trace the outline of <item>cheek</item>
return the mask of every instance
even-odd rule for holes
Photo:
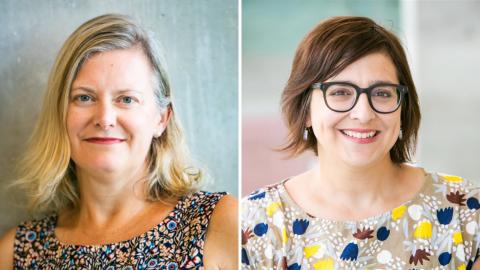
[[[72,138],[77,133],[81,131],[88,121],[87,118],[89,117],[84,113],[82,113],[77,110],[69,108],[67,111],[66,120],[66,127],[69,138]]]
[[[129,134],[129,136],[144,140],[149,140],[153,137],[155,130],[155,121],[154,117],[148,114],[142,113],[140,114],[128,114],[122,115],[117,118],[118,124],[120,124],[123,129]]]
[[[322,102],[318,104],[314,104],[314,110],[312,110],[310,115],[311,119],[311,124],[317,140],[321,143],[321,141],[329,138],[334,136],[336,131],[336,127],[339,122],[343,119],[343,115],[332,111],[326,107],[322,99]]]

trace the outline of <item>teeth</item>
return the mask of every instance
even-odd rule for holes
[[[365,133],[359,133],[348,130],[342,130],[343,133],[351,137],[358,138],[367,138],[374,137],[376,135],[376,131],[369,132]]]

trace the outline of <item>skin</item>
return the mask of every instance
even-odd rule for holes
[[[83,66],[72,85],[67,113],[67,131],[71,146],[71,156],[75,163],[80,192],[82,196],[78,209],[59,214],[54,233],[61,243],[73,245],[99,245],[124,241],[143,234],[158,225],[175,208],[175,203],[149,202],[146,198],[142,181],[148,169],[148,155],[152,139],[164,131],[171,114],[170,110],[159,111],[155,103],[152,81],[152,71],[148,59],[142,51],[137,49],[117,50],[94,54]],[[237,215],[238,203],[236,198],[228,195],[221,198],[213,212],[206,234],[204,249],[204,261],[205,269],[235,269],[238,264],[238,219]],[[0,242],[0,269],[12,269],[13,252],[15,229],[6,234]]]
[[[380,114],[373,111],[370,106],[366,95],[361,95],[356,105],[351,111],[344,113],[333,112],[325,106],[322,90],[314,90],[310,107],[310,114],[307,120],[307,126],[311,126],[318,142],[319,167],[304,173],[285,182],[285,188],[294,201],[309,214],[329,220],[342,221],[357,221],[381,214],[391,210],[411,199],[421,188],[424,182],[424,171],[404,164],[394,164],[391,160],[389,152],[398,138],[399,130],[401,126],[400,115],[400,110],[390,114]],[[343,81],[347,80],[363,88],[369,87],[379,80],[399,84],[394,65],[389,57],[380,53],[373,53],[349,65],[335,77],[326,81]],[[346,138],[339,130],[358,129],[372,129],[380,132],[376,141],[368,144],[360,144]],[[472,270],[480,270],[480,262],[476,261],[473,266]]]
[[[420,189],[423,184],[424,174],[422,170],[405,165],[394,164],[390,158],[389,151],[397,140],[401,125],[400,116],[400,109],[391,114],[379,114],[371,109],[366,94],[361,95],[355,107],[350,112],[340,113],[332,111],[325,105],[322,91],[317,89],[312,92],[312,98],[307,126],[311,126],[318,141],[319,166],[286,182],[286,188],[296,203],[308,213],[325,219],[342,221],[353,220],[360,220],[386,212],[400,205],[414,196]],[[395,67],[389,57],[381,53],[373,53],[349,65],[335,77],[327,81],[349,81],[363,88],[369,87],[379,81],[383,81],[399,85]],[[347,138],[340,130],[351,130],[354,129],[377,130],[377,140],[371,143],[363,144],[355,142]]]

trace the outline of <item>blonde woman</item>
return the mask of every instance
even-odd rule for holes
[[[80,26],[68,39],[59,53],[49,79],[41,113],[23,164],[24,174],[16,183],[27,187],[31,199],[30,210],[33,215],[46,217],[38,220],[24,223],[7,233],[0,241],[0,269],[144,269],[148,267],[159,269],[235,269],[237,265],[237,242],[236,199],[224,193],[211,193],[198,191],[206,175],[191,160],[175,111],[164,61],[157,43],[150,33],[129,17],[120,15],[105,15],[93,19]]]

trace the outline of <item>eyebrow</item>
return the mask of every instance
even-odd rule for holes
[[[370,81],[369,83],[370,87],[371,85],[382,84],[396,84],[394,83],[389,81],[381,80],[373,80],[375,81]],[[350,80],[334,80],[336,81],[331,81],[333,82],[348,83],[356,85],[357,84]]]
[[[78,87],[76,87],[71,89],[70,92],[72,92],[78,90],[82,90],[87,92],[90,93],[94,94],[96,91],[90,88],[82,86]],[[117,91],[114,93],[118,93],[122,94],[128,92],[133,92],[137,93],[141,95],[143,95],[143,93],[139,91],[131,89],[121,89]]]

